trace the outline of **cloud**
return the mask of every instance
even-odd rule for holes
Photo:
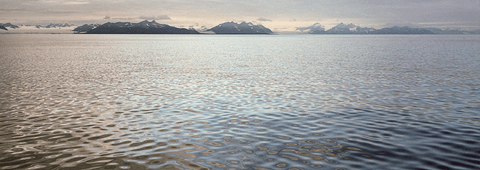
[[[70,5],[79,5],[90,4],[90,2],[80,1],[77,1],[73,2],[66,2],[63,4]]]
[[[169,16],[165,15],[161,15],[157,16],[140,16],[139,19],[152,20],[171,20],[171,18]]]
[[[398,26],[400,27],[407,26],[415,28],[419,28],[423,26],[422,25],[414,23],[406,22],[400,22],[396,23],[387,23],[382,26],[385,27],[391,27]]]
[[[112,18],[110,16],[106,16],[102,19],[107,19],[108,20]]]
[[[112,18],[110,19],[119,20],[135,20],[138,18],[130,18],[126,17],[124,18]]]
[[[260,21],[272,21],[272,20],[262,17],[261,17],[256,20]]]
[[[0,9],[0,11],[14,12],[18,12],[27,11],[27,9],[19,8],[15,8],[17,9]]]
[[[284,27],[280,28],[274,28],[274,30],[284,30],[289,29],[287,27]]]
[[[46,10],[44,11],[38,11],[38,13],[49,14],[75,14],[80,13],[76,11],[62,10]]]

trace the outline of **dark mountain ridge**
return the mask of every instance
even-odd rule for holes
[[[11,24],[12,23],[3,23],[5,24],[1,23],[0,24],[0,29],[7,30],[8,31],[7,27],[8,28],[10,28],[14,29],[19,28],[19,26]]]
[[[274,33],[269,29],[267,28],[262,25],[255,25],[250,22],[246,23],[247,22],[242,22],[238,24],[232,21],[233,22],[226,22],[218,25],[212,28],[207,30],[208,31],[212,31],[216,33],[217,34],[267,34]]]
[[[165,24],[160,24],[153,20],[152,22],[148,22],[148,20],[137,23],[123,22],[111,23],[109,22],[98,26],[86,32],[88,34],[198,34],[200,33],[193,29],[176,28]]]
[[[85,24],[81,26],[79,26],[72,30],[76,33],[85,33],[101,25],[99,24]]]

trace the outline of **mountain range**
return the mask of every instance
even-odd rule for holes
[[[14,29],[19,28],[19,26],[11,24],[12,23],[6,23],[4,24],[0,23],[0,29],[7,30],[8,31],[7,27],[8,28],[10,28]]]
[[[55,28],[66,27],[70,27],[75,25],[66,23],[62,24],[57,24],[50,23],[50,24],[45,26],[39,25],[34,26],[37,28]]]
[[[220,24],[212,28],[207,30],[208,31],[212,31],[216,33],[217,34],[267,34],[274,33],[269,29],[267,28],[262,25],[255,25],[250,22],[246,23],[247,22],[242,22],[238,24],[234,22],[227,22]]]
[[[70,33],[67,31],[73,31],[73,33],[104,34],[198,34],[200,33],[191,26],[188,29],[175,27],[164,24],[160,24],[154,21],[150,22],[146,20],[138,23],[122,22],[99,24],[86,24],[76,27],[72,30],[68,29],[75,25],[71,24],[54,24],[52,23],[44,26],[40,25],[16,25],[9,23],[0,23],[0,30],[4,30],[9,31],[3,33],[58,33],[60,30],[63,33]],[[398,26],[378,29],[357,26],[353,24],[347,24],[341,23],[327,30],[319,22],[306,27],[296,27],[296,30],[303,33],[314,34],[480,34],[480,30],[470,31],[451,29],[427,28],[397,27]],[[256,25],[249,22],[243,22],[239,23],[231,22],[225,22],[209,29],[204,26],[197,28],[201,33],[232,34],[270,34],[272,31],[260,24]],[[63,28],[61,29],[51,29],[53,28]],[[39,31],[32,30],[34,29]]]
[[[85,24],[81,26],[79,26],[72,30],[76,33],[86,33],[91,30],[101,25],[99,24]]]
[[[111,23],[109,22],[95,27],[90,30],[86,31],[87,34],[198,34],[200,33],[193,29],[176,28],[165,24],[159,24],[154,20],[150,22],[146,20],[138,23],[123,22]],[[85,25],[81,26],[88,29],[89,25],[85,26]]]
[[[98,34],[198,34],[199,32],[192,28],[187,29],[183,28],[178,28],[174,27],[164,24],[160,24],[154,21],[150,22],[146,20],[139,23],[121,22],[114,23],[96,24],[86,24],[75,28],[73,31],[77,33]],[[255,25],[251,23],[242,22],[238,24],[234,22],[226,22],[209,29],[202,27],[204,31],[208,31],[213,32],[217,34],[269,34],[273,32],[262,25]]]
[[[319,24],[317,23],[313,25],[308,27],[297,27],[296,30],[304,31],[307,30],[309,34],[433,34],[435,33],[431,31],[426,29],[420,28],[413,28],[405,26],[406,27],[398,27],[396,26],[387,28],[377,29],[357,26],[351,23],[352,24],[347,24],[341,23],[335,26],[328,30],[326,30]]]

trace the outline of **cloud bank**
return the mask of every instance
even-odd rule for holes
[[[272,21],[272,20],[262,17],[261,17],[256,20],[260,21]]]
[[[160,15],[158,16],[142,16],[138,17],[139,19],[152,20],[171,20],[171,18],[169,16],[165,15]]]

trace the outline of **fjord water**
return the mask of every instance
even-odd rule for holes
[[[151,35],[0,35],[0,169],[286,169],[480,169],[480,36],[467,35]]]

